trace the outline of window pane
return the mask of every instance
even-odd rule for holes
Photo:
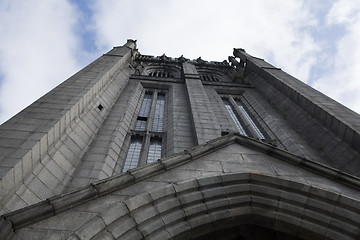
[[[247,136],[248,136],[245,131],[243,127],[237,117],[229,101],[230,100],[224,99],[223,100],[224,104],[231,117],[235,124],[240,134]]]
[[[141,131],[145,131],[146,129],[147,117],[148,117],[151,106],[152,98],[152,93],[150,92],[146,92],[141,106],[137,121],[136,120],[135,130]]]
[[[136,123],[135,130],[144,131],[146,130],[146,125],[147,121],[145,120],[137,120]]]
[[[256,133],[258,138],[262,139],[266,139],[265,138],[261,131],[260,130],[249,115],[245,109],[242,104],[239,100],[236,100],[237,106],[238,104],[239,109],[244,115],[246,119],[250,125]]]
[[[125,172],[130,169],[135,168],[136,168],[139,160],[142,144],[142,138],[132,138],[125,161],[124,166],[122,172]]]
[[[147,163],[151,163],[156,161],[161,158],[162,143],[161,140],[151,138],[150,141],[150,145],[148,155]]]
[[[157,132],[162,132],[163,130],[164,109],[165,103],[165,96],[161,94],[159,94],[157,99],[156,104],[154,116],[153,126],[152,127],[152,131]]]
[[[140,117],[148,117],[149,112],[150,110],[152,99],[152,93],[150,92],[146,92],[143,100],[141,108],[139,114]]]

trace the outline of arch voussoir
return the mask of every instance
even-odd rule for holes
[[[107,217],[105,213],[102,217],[108,232],[111,232],[116,239],[129,239],[129,236],[135,237],[140,236],[145,239],[200,239],[213,231],[222,231],[240,226],[257,226],[301,238],[308,239],[336,239],[340,236],[344,239],[355,239],[359,232],[360,204],[356,205],[344,196],[302,183],[254,173],[227,174],[195,179],[175,184],[170,184],[160,189],[141,194],[127,200],[119,208],[117,217]]]

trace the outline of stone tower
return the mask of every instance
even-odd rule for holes
[[[130,40],[123,46],[114,48],[0,126],[0,203],[2,216],[0,220],[0,239],[230,239],[360,239],[360,116],[345,107],[263,60],[249,55],[242,49],[234,49],[234,56],[223,62],[209,62],[201,59],[171,58],[165,55],[156,57],[139,54],[134,40]]]

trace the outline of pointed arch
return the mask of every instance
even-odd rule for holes
[[[245,226],[256,226],[260,229],[267,229],[273,232],[292,236],[291,239],[355,239],[359,236],[360,202],[332,192],[301,183],[266,175],[250,173],[240,173],[238,174],[227,174],[195,179],[175,184],[170,184],[158,190],[141,194],[129,199],[105,212],[93,221],[101,221],[103,226],[91,239],[99,239],[111,235],[116,239],[198,239],[211,233],[221,231],[225,233],[227,229],[238,229]],[[88,232],[93,224],[87,223],[74,234],[80,237],[81,232]]]

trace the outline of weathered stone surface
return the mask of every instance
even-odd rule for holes
[[[116,238],[120,237],[118,236],[122,236],[125,234],[129,231],[136,229],[137,224],[136,223],[132,217],[128,215],[124,215],[126,216],[121,217],[106,228],[113,234],[113,236]]]
[[[74,233],[81,239],[91,239],[96,235],[106,226],[102,219],[100,217],[96,217],[92,219],[84,225],[78,230]]]

